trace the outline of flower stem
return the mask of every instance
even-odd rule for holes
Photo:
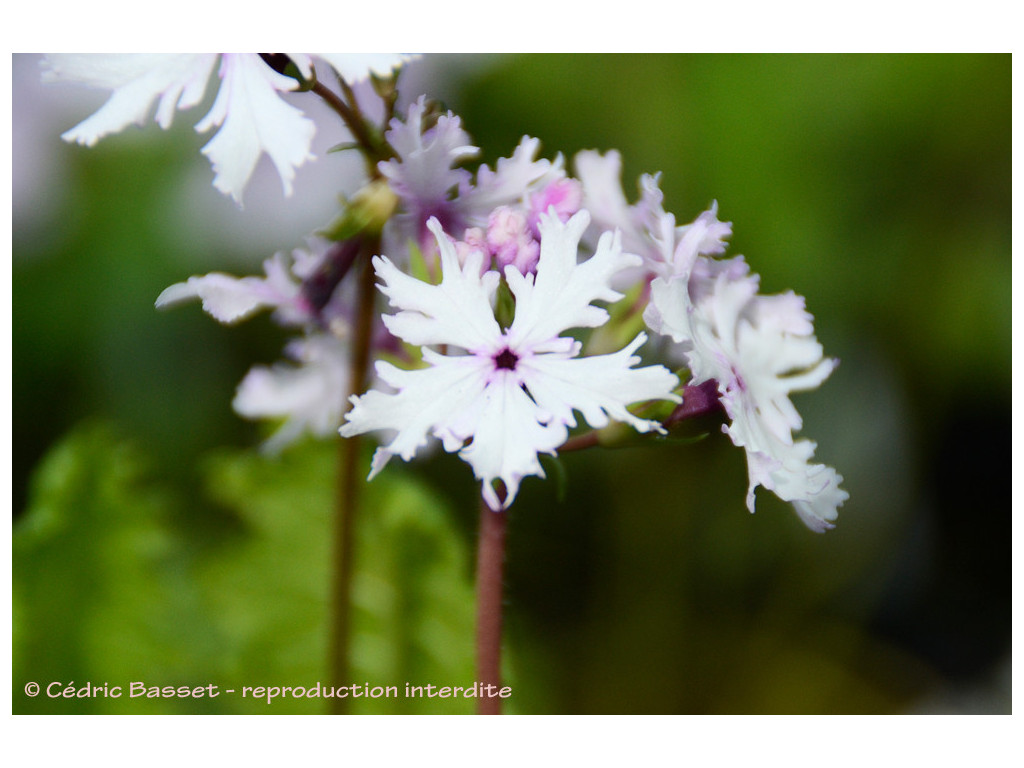
[[[362,482],[359,476],[362,440],[357,435],[340,441],[338,481],[336,492],[336,514],[333,547],[333,571],[331,595],[331,624],[329,654],[330,679],[334,688],[350,684],[349,654],[351,633],[351,590],[354,560],[354,542]],[[350,362],[350,393],[362,392],[367,384],[374,315],[374,274],[370,256],[380,242],[375,239],[365,242],[362,249],[355,324]],[[349,698],[336,696],[330,699],[331,714],[346,714]]]
[[[493,512],[481,498],[480,508],[477,577],[477,679],[484,690],[496,694],[501,686],[502,583],[505,551],[506,513],[502,511]],[[496,695],[482,695],[477,700],[477,714],[501,714],[501,699]],[[504,498],[504,489],[499,490],[499,498]]]
[[[377,178],[379,174],[376,163],[394,156],[394,152],[382,137],[373,136],[352,94],[353,107],[320,82],[316,82],[310,90],[321,98],[341,117],[358,144],[367,165],[367,171],[370,178]],[[351,90],[347,89],[350,95]]]

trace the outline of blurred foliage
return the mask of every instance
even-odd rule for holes
[[[722,218],[735,222],[731,253],[744,253],[768,293],[792,288],[806,297],[821,343],[843,363],[820,390],[796,398],[821,460],[838,467],[851,494],[835,531],[815,537],[771,494],[758,495],[758,514],[746,514],[744,456],[719,434],[692,446],[585,452],[563,456],[564,486],[528,477],[510,514],[506,652],[515,680],[514,711],[537,713],[1009,711],[1010,563],[1011,68],[1009,55],[548,55],[489,58],[428,57],[430,91],[458,113],[488,162],[510,152],[524,133],[542,138],[545,156],[591,148],[621,151],[627,192],[641,173],[660,171],[668,209],[687,222],[717,198]],[[73,711],[63,702],[25,699],[19,686],[31,679],[301,682],[321,674],[333,446],[304,445],[273,461],[252,452],[261,431],[230,413],[230,396],[249,366],[277,359],[284,336],[266,317],[224,329],[192,307],[159,314],[151,306],[161,289],[197,271],[251,272],[272,250],[239,253],[180,218],[175,196],[191,173],[213,177],[189,126],[126,132],[87,150],[57,141],[76,116],[53,126],[48,160],[60,168],[61,190],[33,226],[15,224],[13,244],[15,711]],[[358,583],[362,615],[355,662],[373,684],[407,675],[470,680],[474,485],[467,466],[439,454],[406,467],[396,462],[369,485],[360,562],[375,568]],[[185,710],[180,703],[75,700],[76,711],[243,711],[222,697]],[[115,431],[87,426],[96,417],[117,425]]]
[[[121,697],[14,697],[15,713],[221,713],[324,714],[329,703],[322,698],[281,697],[271,702],[242,696],[242,686],[326,686],[330,522],[335,452],[328,442],[299,445],[280,463],[246,451],[221,452],[204,462],[202,495],[185,498],[171,490],[152,466],[151,456],[104,425],[85,425],[55,447],[35,476],[31,509],[15,527],[15,664],[21,688],[26,682],[122,687]],[[473,592],[461,538],[455,533],[441,499],[399,471],[367,488],[365,519],[359,530],[354,588],[353,683],[404,688],[404,684],[469,685],[473,681]],[[471,713],[472,699],[352,698],[353,713]],[[149,687],[217,685],[222,694],[214,698],[130,698],[128,685],[135,680]],[[181,526],[189,505],[205,505],[208,515],[221,517],[220,536]]]

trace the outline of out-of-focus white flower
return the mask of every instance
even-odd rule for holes
[[[350,83],[365,79],[371,73],[381,77],[386,77],[404,64],[417,58],[417,54],[381,53],[366,53],[360,54],[338,53],[318,53],[312,55],[325,61],[330,64],[340,77]]]
[[[291,254],[277,253],[263,262],[265,277],[247,276],[241,278],[217,272],[192,277],[167,287],[156,300],[156,308],[167,308],[190,300],[199,299],[205,312],[221,323],[232,324],[245,320],[262,310],[273,309],[275,320],[283,325],[297,327],[310,326],[327,327],[347,318],[349,308],[338,282],[360,248],[356,240],[336,243],[317,237],[309,237],[305,247],[294,249]]]
[[[392,437],[375,452],[370,478],[377,474],[394,454],[409,461],[432,435],[470,464],[482,485],[483,498],[494,511],[512,504],[523,476],[544,476],[538,454],[554,454],[576,424],[575,410],[593,427],[601,428],[612,419],[628,423],[640,432],[662,429],[658,423],[636,417],[626,409],[632,403],[655,399],[680,400],[672,393],[679,380],[662,366],[633,367],[640,359],[633,354],[647,338],[643,333],[617,353],[578,358],[581,346],[575,339],[559,335],[570,328],[601,326],[608,318],[607,311],[591,303],[622,298],[608,283],[614,273],[633,264],[636,258],[622,253],[617,236],[607,233],[591,258],[577,264],[578,243],[590,217],[581,211],[566,222],[547,214],[540,219],[541,248],[536,273],[524,276],[512,265],[505,267],[505,278],[517,304],[511,327],[502,330],[492,308],[500,278],[496,271],[481,272],[482,252],[471,251],[461,266],[454,245],[435,218],[428,223],[441,255],[442,281],[434,286],[405,275],[386,257],[376,257],[374,264],[384,292],[398,312],[383,318],[390,331],[410,344],[422,347],[426,368],[406,371],[378,361],[377,374],[395,393],[374,390],[352,398],[353,406],[341,431],[343,437],[382,429]],[[503,502],[493,486],[500,479],[507,491]]]
[[[826,465],[810,463],[816,444],[807,440],[793,440],[803,421],[788,396],[791,392],[812,389],[821,384],[836,366],[836,360],[823,357],[822,347],[815,339],[811,316],[805,311],[803,298],[790,293],[778,296],[760,296],[758,280],[741,256],[728,259],[710,258],[724,253],[733,225],[719,221],[717,201],[690,223],[677,227],[674,215],[664,210],[658,175],[641,176],[639,202],[629,205],[621,187],[621,158],[617,152],[583,151],[573,159],[583,191],[583,205],[594,217],[589,237],[613,227],[622,233],[623,250],[641,257],[644,274],[630,273],[629,277],[652,279],[644,320],[653,331],[669,337],[679,345],[671,352],[684,358],[690,372],[689,388],[716,381],[720,401],[731,423],[723,428],[735,444],[746,449],[749,473],[748,508],[754,512],[756,486],[761,485],[792,504],[800,517],[813,531],[829,530],[848,494],[838,487],[843,478]]]
[[[276,453],[306,433],[323,438],[335,433],[340,426],[349,384],[348,345],[346,341],[328,333],[316,333],[290,342],[284,351],[298,364],[278,363],[272,367],[254,366],[239,385],[233,404],[235,411],[242,416],[251,419],[283,419],[284,423],[263,445],[265,451]]]
[[[731,223],[717,220],[717,201],[690,224],[677,226],[675,216],[664,210],[658,175],[643,174],[639,181],[640,197],[636,204],[630,205],[623,194],[621,184],[621,158],[618,152],[611,151],[602,156],[594,151],[582,151],[575,156],[574,163],[583,191],[583,207],[592,213],[593,223],[588,235],[593,239],[601,232],[617,228],[622,234],[624,251],[638,255],[643,259],[643,268],[650,275],[668,278],[691,270],[697,255],[716,255],[724,252],[726,239],[732,235]]]
[[[210,273],[206,275],[190,277],[184,282],[171,285],[160,294],[156,301],[157,308],[165,308],[190,300],[199,299],[205,312],[221,323],[232,324],[242,321],[265,309],[281,309],[286,319],[293,322],[298,317],[303,319],[309,314],[299,305],[302,300],[301,285],[293,276],[285,262],[283,254],[276,254],[264,262],[266,277],[249,276],[240,278],[221,273]]]
[[[823,357],[823,349],[814,336],[811,316],[805,311],[803,298],[791,293],[766,297],[758,294],[758,276],[748,274],[735,258],[718,269],[704,267],[704,279],[691,279],[690,272],[668,279],[659,277],[651,284],[651,301],[644,317],[651,329],[685,345],[693,386],[715,379],[721,402],[732,424],[722,427],[736,445],[746,449],[749,478],[747,507],[754,512],[756,486],[761,485],[792,504],[799,516],[810,529],[820,532],[832,528],[838,509],[849,495],[838,487],[843,479],[829,466],[810,463],[816,445],[807,439],[794,441],[793,432],[800,429],[803,421],[789,398],[791,392],[813,389],[822,383],[834,369],[838,361]]]
[[[299,81],[275,71],[257,53],[222,54],[219,69],[220,86],[213,107],[195,126],[199,132],[218,129],[202,150],[212,163],[215,173],[214,186],[241,204],[244,189],[261,155],[268,155],[282,179],[285,195],[291,195],[295,169],[314,156],[309,152],[316,126],[302,111],[282,100],[281,93],[298,89]],[[71,82],[112,91],[110,98],[96,113],[62,135],[65,140],[91,146],[108,134],[119,132],[131,124],[143,124],[156,102],[156,122],[166,130],[171,124],[175,110],[195,107],[202,99],[219,54],[48,54],[43,61],[43,80]],[[319,54],[350,81],[400,64],[404,57],[396,54],[367,55]],[[306,53],[288,55],[305,78],[312,77],[312,57]]]

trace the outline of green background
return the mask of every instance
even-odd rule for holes
[[[403,102],[427,90],[460,115],[487,162],[510,153],[523,134],[540,137],[546,157],[592,148],[621,150],[627,195],[640,173],[660,171],[668,209],[687,222],[717,199],[721,218],[734,224],[731,253],[744,253],[767,293],[792,289],[806,296],[820,342],[843,363],[819,391],[795,398],[820,459],[838,469],[850,494],[835,531],[815,536],[770,494],[759,495],[757,515],[746,513],[744,454],[718,433],[695,445],[565,455],[565,484],[528,479],[509,517],[505,650],[515,713],[816,713],[1009,712],[1011,610],[1010,422],[1011,64],[1010,55],[549,55],[488,57],[429,56],[402,75]],[[13,296],[14,712],[316,713],[318,701],[71,699],[24,696],[26,681],[305,686],[324,680],[329,517],[336,444],[308,442],[270,460],[256,451],[263,432],[230,411],[234,388],[251,365],[276,360],[286,335],[264,316],[234,328],[222,328],[193,306],[157,313],[152,302],[163,288],[192,274],[217,270],[251,274],[274,250],[302,245],[292,232],[254,247],[171,213],[171,190],[210,170],[191,126],[205,111],[180,116],[167,134],[152,126],[105,139],[91,150],[62,143],[58,135],[96,107],[61,106],[69,90],[37,83],[35,56],[15,56]],[[464,685],[472,680],[474,485],[468,466],[442,454],[406,466],[396,461],[369,486],[360,540],[354,682]],[[51,169],[33,219],[19,215],[19,170],[30,169],[17,121],[32,120],[31,138]],[[465,701],[357,701],[356,712],[469,712]]]

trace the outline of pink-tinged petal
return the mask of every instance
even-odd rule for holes
[[[426,234],[426,222],[432,216],[437,216],[453,235],[461,236],[461,229],[468,225],[463,221],[453,221],[454,211],[451,200],[455,190],[468,184],[472,174],[456,165],[478,154],[478,148],[472,145],[470,137],[462,128],[461,119],[450,112],[438,117],[435,125],[425,131],[423,123],[427,108],[426,96],[422,96],[409,107],[406,120],[393,119],[385,136],[399,157],[379,164],[378,168],[401,200],[402,213],[397,216],[391,228],[399,231],[391,236],[404,247],[407,238],[419,243]]]
[[[690,224],[679,227],[676,233],[677,244],[669,263],[677,275],[689,274],[698,255],[715,255],[724,253],[726,246],[724,240],[732,236],[732,222],[722,222],[717,219],[718,201],[713,201],[711,207],[700,215]]]
[[[191,107],[200,103],[217,55],[209,54],[49,54],[43,59],[43,80],[80,83],[90,87],[112,90],[111,96],[97,112],[61,136],[64,140],[90,146],[106,135],[117,132],[134,123],[141,125],[151,113],[154,102],[158,102],[155,121],[166,130],[171,124],[174,111]]]
[[[750,482],[747,497],[748,508],[753,512],[756,486],[761,485],[792,504],[805,524],[817,532],[830,528],[848,494],[839,488],[842,479],[831,467],[811,463],[815,446],[808,440],[794,441],[793,433],[802,427],[802,419],[789,397],[793,392],[816,388],[835,369],[836,361],[823,356],[822,346],[814,339],[812,317],[805,311],[803,298],[790,293],[765,297],[758,293],[758,277],[749,273],[743,261],[714,262],[701,255],[694,264],[693,275],[654,280],[651,285],[651,302],[643,317],[652,329],[686,344],[686,356],[694,385],[715,379],[730,424],[722,428],[734,443],[746,451]]]
[[[560,221],[565,222],[582,208],[582,185],[576,179],[561,178],[553,181],[534,193],[528,195],[528,222],[534,236],[539,239],[540,235],[539,223],[541,215],[553,208]]]
[[[221,127],[201,151],[211,160],[215,173],[214,186],[241,204],[243,191],[261,155],[267,153],[281,177],[285,194],[290,196],[296,168],[313,157],[309,149],[315,132],[315,124],[299,110],[281,99],[279,92],[294,90],[298,85],[297,81],[274,71],[256,54],[225,54],[221,66],[221,86],[211,111],[195,126],[200,133],[216,126]]]
[[[493,171],[486,165],[481,166],[477,174],[476,182],[472,189],[465,189],[455,203],[462,212],[469,225],[483,225],[490,212],[499,207],[522,202],[531,192],[542,188],[565,175],[560,157],[553,162],[545,159],[535,159],[540,147],[539,139],[524,136],[510,158],[502,158],[498,160]]]
[[[261,309],[272,308],[277,309],[277,319],[284,324],[303,325],[312,319],[306,303],[302,299],[300,283],[292,276],[284,255],[279,253],[264,261],[265,278],[251,276],[239,278],[220,273],[211,273],[205,276],[193,276],[185,282],[173,285],[163,291],[156,301],[156,307],[163,308],[196,298],[202,299],[204,310],[220,322],[233,323],[245,319]]]

